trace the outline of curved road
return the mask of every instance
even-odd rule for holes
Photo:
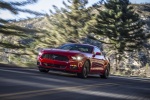
[[[31,69],[14,67],[2,64],[0,64],[0,100],[71,100],[102,100],[150,100],[150,79],[135,78],[112,76],[111,75],[109,79],[102,79],[98,77],[100,76],[95,75],[91,75],[86,79],[81,79],[76,77],[76,75],[75,75],[59,72],[50,71],[49,73],[45,74],[46,73],[41,73],[36,69]]]

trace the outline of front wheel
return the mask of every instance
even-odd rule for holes
[[[39,71],[41,72],[48,73],[50,71],[48,69],[39,67]]]
[[[103,75],[100,75],[101,78],[107,79],[109,76],[109,70],[110,72],[109,67],[107,67]]]
[[[89,71],[89,69],[90,65],[88,61],[86,61],[83,66],[82,71],[81,73],[77,73],[77,76],[81,78],[87,78]]]

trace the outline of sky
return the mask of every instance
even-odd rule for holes
[[[29,9],[31,10],[40,12],[45,13],[49,13],[49,10],[53,8],[52,5],[56,5],[58,7],[63,7],[62,1],[64,1],[62,0],[38,0],[38,2],[34,4],[25,6],[26,7],[22,7],[23,9],[26,8],[24,9]],[[10,11],[4,10],[0,10],[0,17],[4,19],[17,19],[22,18],[31,17],[31,15],[27,14],[20,13],[19,15],[14,15],[9,12]],[[146,3],[144,2],[150,3],[150,0],[130,0],[131,3]],[[87,6],[91,6],[93,4],[99,1],[100,0],[88,0],[88,2],[89,2]],[[22,1],[26,1],[24,0],[2,0],[6,2],[13,1],[13,2],[17,1],[19,2]],[[67,1],[67,0],[63,0],[65,1]]]

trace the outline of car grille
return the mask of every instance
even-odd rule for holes
[[[61,68],[59,69],[63,68],[66,68],[66,66],[57,64],[46,63],[42,63],[42,65],[47,66],[53,67],[56,68]]]
[[[63,61],[69,61],[68,57],[62,55],[54,54],[46,54],[42,55],[42,58],[50,59],[54,60]]]

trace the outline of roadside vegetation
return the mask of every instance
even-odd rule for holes
[[[111,64],[111,73],[114,74],[133,76],[141,76],[143,77],[150,76],[150,69],[149,67],[150,63],[150,59],[149,55],[150,51],[150,23],[150,4],[147,3],[143,4],[131,4],[129,0],[106,0],[108,1],[101,0],[90,7],[87,8],[88,0],[70,0],[67,2],[63,2],[64,6],[63,8],[58,7],[54,5],[54,10],[50,10],[51,14],[43,17],[35,18],[30,18],[25,20],[15,21],[7,21],[0,18],[0,48],[1,54],[0,61],[11,64],[15,64],[21,66],[36,67],[36,59],[38,52],[41,48],[53,48],[58,46],[67,42],[76,42],[87,43],[95,45],[102,49],[105,54],[110,58]],[[20,3],[18,2],[12,3],[0,2],[0,4],[7,5],[0,7],[11,11],[12,13],[17,14],[17,12],[22,11],[17,9],[14,11],[17,6],[23,6],[27,4],[36,3],[36,0],[29,2],[24,2]],[[44,15],[39,12],[33,12],[25,9],[25,12],[40,15]]]

